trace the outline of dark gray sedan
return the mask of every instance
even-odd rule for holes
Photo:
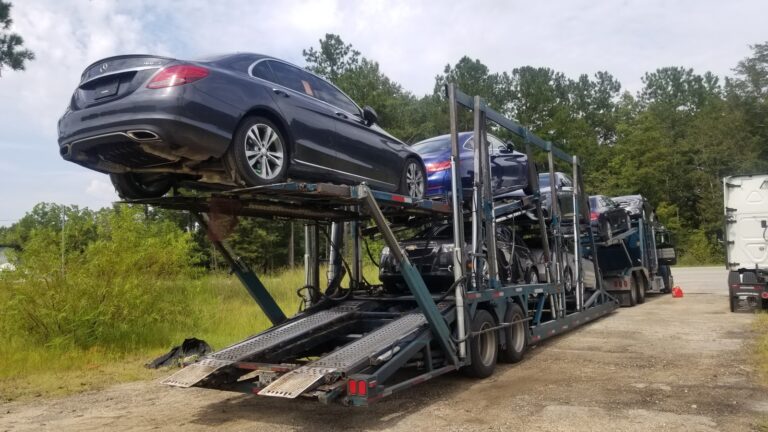
[[[420,198],[424,196],[426,175],[422,159],[406,145],[379,127],[375,111],[369,107],[361,108],[331,83],[300,68],[275,58],[254,54],[232,54],[192,62],[147,55],[129,55],[106,58],[87,67],[65,113],[58,123],[60,154],[65,159],[110,175],[119,194],[125,198],[161,197],[175,184],[233,186],[253,186],[277,183],[290,179],[357,184],[365,181],[374,188]]]

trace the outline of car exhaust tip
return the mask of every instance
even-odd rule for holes
[[[159,140],[159,136],[155,133],[151,131],[145,130],[132,130],[125,133],[132,139],[136,141],[154,141]]]

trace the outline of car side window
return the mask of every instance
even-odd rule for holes
[[[275,82],[283,86],[309,96],[316,97],[314,86],[314,77],[298,68],[289,65],[281,62],[273,61],[269,61],[270,65],[275,77]]]
[[[360,115],[360,109],[348,98],[339,90],[329,83],[317,77],[313,77],[316,89],[316,97],[321,100],[322,100],[331,105],[352,114]]]
[[[469,150],[473,150],[474,148],[474,144],[473,137],[471,137],[467,139],[463,145],[463,148]]]
[[[488,135],[488,139],[491,145],[489,150],[491,155],[496,155],[502,153],[509,153],[506,143],[503,142],[494,136]]]
[[[262,61],[255,64],[251,70],[251,75],[255,77],[263,79],[270,82],[276,82],[274,74],[270,66],[268,61]]]

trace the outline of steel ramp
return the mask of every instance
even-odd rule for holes
[[[334,351],[322,358],[285,374],[260,391],[259,395],[288,398],[295,398],[321,384],[324,379],[330,375],[338,375],[353,372],[358,368],[369,363],[372,356],[379,355],[395,344],[399,340],[426,326],[427,322],[423,314],[419,313],[408,313],[365,336]]]
[[[306,316],[269,329],[253,336],[243,341],[206,356],[199,361],[186,367],[165,379],[160,383],[172,386],[181,387],[190,387],[202,381],[216,372],[237,362],[246,360],[278,345],[339,321],[358,311],[364,302],[356,301],[349,301],[341,305]]]

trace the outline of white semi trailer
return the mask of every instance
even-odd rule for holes
[[[726,266],[729,271],[728,281],[731,311],[750,311],[768,308],[768,174],[762,175],[742,175],[723,178],[724,190],[724,198]]]

